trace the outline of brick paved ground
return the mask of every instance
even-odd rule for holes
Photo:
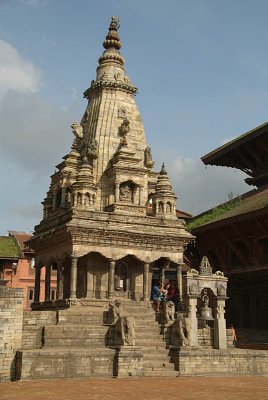
[[[0,400],[7,400],[115,400],[174,400],[249,400],[268,400],[268,377],[190,377],[188,378],[153,378],[131,379],[85,379],[42,381],[18,382],[11,383],[9,382],[0,383]]]

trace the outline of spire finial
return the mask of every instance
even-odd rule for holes
[[[121,44],[119,36],[117,32],[120,26],[119,23],[119,18],[114,16],[113,16],[110,24],[108,33],[104,42],[103,41],[103,46],[105,49],[114,48],[118,50],[121,48]]]
[[[163,161],[162,167],[160,173],[160,175],[167,175],[167,171],[166,171],[164,162]]]

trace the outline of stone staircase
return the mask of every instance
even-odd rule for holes
[[[130,303],[126,303],[123,308],[123,314],[133,316],[135,319],[135,324],[136,346],[141,348],[141,352],[143,353],[143,374],[148,377],[167,376],[171,377],[178,376],[178,372],[174,370],[174,365],[169,354],[169,350],[162,334],[161,333],[161,327],[157,322],[158,317],[149,303],[132,302]]]
[[[118,350],[112,344],[114,332],[107,320],[109,303],[105,301],[91,301],[83,302],[84,306],[78,306],[63,310],[51,311],[29,312],[25,318],[23,332],[23,348],[17,353],[17,379],[47,379],[63,377],[86,377],[93,376],[112,377],[114,373],[114,361]],[[135,330],[136,340],[135,347],[143,356],[142,376],[167,376],[171,377],[178,376],[178,372],[174,370],[174,365],[171,360],[167,346],[161,331],[161,327],[158,323],[156,314],[148,302],[122,301],[123,307],[123,316],[131,316],[135,318]]]

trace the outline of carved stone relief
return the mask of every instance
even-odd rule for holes
[[[133,184],[132,184],[129,182],[125,182],[120,185],[119,194],[119,200],[123,202],[132,203],[133,203],[133,195],[134,189]]]

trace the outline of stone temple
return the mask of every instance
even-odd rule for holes
[[[36,282],[33,308],[39,307],[39,294],[40,268],[46,267],[46,303],[50,300],[51,271],[57,270],[57,299],[105,299],[119,296],[127,299],[148,301],[150,294],[153,269],[161,269],[168,265],[173,269],[181,271],[184,247],[192,237],[185,229],[184,222],[176,217],[176,198],[166,171],[164,165],[159,173],[154,171],[151,150],[146,141],[143,123],[135,101],[136,89],[125,72],[124,60],[119,51],[121,44],[118,34],[118,20],[113,18],[103,45],[105,50],[99,59],[96,77],[84,94],[88,102],[85,112],[80,123],[74,122],[72,126],[74,137],[72,148],[57,167],[57,171],[52,175],[50,188],[43,203],[44,210],[43,221],[36,227],[31,245],[35,250],[36,262]],[[46,309],[50,304],[41,304]]]
[[[225,314],[225,302],[227,298],[227,280],[222,271],[213,271],[206,256],[203,258],[198,271],[183,264],[184,247],[194,238],[185,228],[184,220],[176,218],[176,198],[164,165],[159,173],[154,171],[151,150],[147,143],[140,114],[135,103],[136,89],[125,73],[124,60],[119,51],[121,47],[118,31],[118,19],[113,17],[103,46],[105,50],[99,60],[96,77],[83,95],[89,101],[81,121],[72,123],[74,138],[71,150],[57,167],[57,171],[51,176],[51,184],[43,204],[43,219],[35,229],[33,237],[28,243],[34,250],[36,259],[34,300],[31,311],[22,311],[23,290],[0,286],[0,379],[46,379],[76,377],[93,377],[166,376],[214,374],[268,374],[267,352],[234,348],[232,330],[226,329]],[[156,279],[166,282],[171,272],[178,288],[176,309],[173,301],[165,301],[159,311],[154,309],[150,298],[152,283]],[[45,268],[45,301],[40,301],[40,285]],[[51,295],[51,277],[57,280],[56,300]]]

